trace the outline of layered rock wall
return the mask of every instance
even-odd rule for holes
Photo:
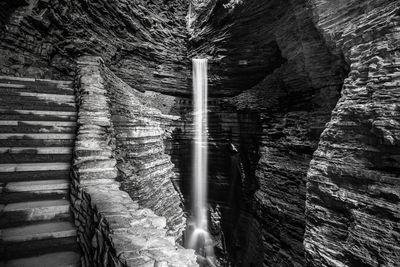
[[[306,209],[307,227],[304,242],[308,266],[397,266],[400,259],[400,176],[399,143],[400,123],[399,119],[400,93],[400,1],[359,1],[337,2],[311,1],[316,23],[319,29],[331,46],[342,51],[350,65],[350,75],[345,79],[341,98],[333,111],[331,119],[322,135],[307,175],[307,202]]]
[[[0,2],[0,73],[15,76],[21,76],[41,78],[60,78],[68,76],[72,79],[75,69],[75,59],[82,55],[93,55],[102,56],[107,64],[115,73],[137,89],[159,91],[173,93],[187,92],[188,70],[186,56],[186,37],[185,18],[188,4],[183,0],[166,1],[162,0],[142,0],[138,1],[118,0],[73,1],[59,0],[54,1],[40,0],[9,0]]]
[[[241,209],[246,210],[250,209],[252,196],[256,187],[254,172],[259,158],[258,153],[260,126],[258,115],[245,112],[238,112],[233,106],[218,99],[209,98],[208,105],[210,109],[208,120],[208,155],[209,159],[208,172],[208,198],[210,213],[210,231],[214,236],[216,243],[216,252],[219,257],[226,258],[226,250],[236,249],[236,243],[247,244],[247,235],[240,235],[241,242],[232,242],[232,237],[239,235],[240,230],[247,227],[248,218],[240,217],[249,217],[247,213],[240,214]],[[167,151],[171,156],[175,165],[174,172],[177,174],[174,179],[176,186],[180,189],[188,211],[193,207],[190,202],[192,190],[191,178],[192,174],[192,151],[194,130],[191,100],[184,98],[176,98],[169,112],[178,115],[182,118],[174,123],[175,128],[170,139],[166,142]]]
[[[209,1],[208,8],[196,15],[198,21],[193,23],[191,43],[193,47],[190,53],[203,54],[211,58],[210,71],[216,70],[211,79],[211,89],[216,94],[237,94],[225,100],[242,113],[258,113],[262,127],[258,134],[261,140],[258,150],[260,157],[255,173],[257,189],[250,189],[245,184],[243,190],[249,202],[240,213],[244,223],[237,222],[238,232],[228,243],[235,244],[230,253],[237,266],[305,266],[303,240],[305,221],[306,177],[312,155],[317,146],[320,134],[323,130],[338,99],[341,86],[346,73],[346,65],[340,53],[328,47],[313,23],[312,16],[305,1],[271,1],[267,2],[249,0],[226,6],[226,1]],[[203,42],[204,37],[214,42]],[[217,71],[222,66],[227,72]],[[251,243],[259,246],[245,246]],[[259,49],[270,47],[263,52]]]

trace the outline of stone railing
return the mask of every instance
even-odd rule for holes
[[[106,68],[99,57],[82,57],[78,60],[77,95],[79,109],[78,118],[78,129],[74,155],[74,161],[72,175],[71,196],[72,208],[78,230],[78,240],[82,248],[82,266],[197,266],[193,250],[188,250],[181,248],[175,243],[176,237],[167,235],[167,220],[163,217],[157,216],[152,210],[140,207],[138,203],[131,198],[129,194],[121,190],[118,175],[116,156],[116,141],[111,114],[111,103],[105,82],[104,75]]]

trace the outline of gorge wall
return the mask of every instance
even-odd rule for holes
[[[261,143],[258,149],[260,158],[254,175],[259,184],[253,197],[248,195],[251,221],[239,230],[254,246],[246,246],[243,240],[238,241],[240,234],[226,242],[239,244],[235,250],[230,249],[230,256],[240,266],[395,266],[399,258],[399,162],[398,158],[399,106],[399,1],[288,1],[245,1],[194,1],[189,55],[197,54],[210,58],[212,75],[210,82],[212,93],[221,96],[241,112],[258,113],[263,131],[259,134]],[[241,251],[240,244],[247,248]]]
[[[251,177],[252,183],[243,183],[239,191],[239,196],[243,194],[241,209],[237,213],[239,220],[232,222],[222,220],[222,224],[234,224],[230,231],[236,232],[225,238],[231,259],[238,266],[305,266],[303,239],[305,224],[306,175],[313,153],[317,147],[320,135],[339,97],[341,87],[348,68],[340,53],[329,48],[314,25],[311,14],[303,1],[246,1],[210,1],[205,5],[198,5],[190,41],[190,54],[200,54],[210,58],[211,84],[211,95],[225,95],[224,100],[238,113],[257,114],[259,127],[252,134],[257,137],[257,142],[253,143],[253,153],[258,153],[259,157],[253,157],[253,168],[247,173],[247,178]],[[241,140],[237,140],[235,146],[240,147]],[[237,127],[241,128],[244,124],[238,123]],[[240,154],[249,153],[240,150]]]
[[[102,56],[106,63],[118,76],[123,78],[130,85],[139,90],[165,91],[178,93],[187,91],[187,82],[189,75],[187,66],[189,62],[186,57],[186,41],[187,37],[185,19],[188,4],[183,0],[166,1],[162,0],[144,0],[136,1],[120,0],[116,1],[106,0],[85,1],[81,0],[74,1],[58,0],[54,1],[40,0],[8,0],[0,2],[0,73],[7,75],[52,78],[73,77],[75,69],[75,61],[79,56],[86,55]]]
[[[119,154],[115,156],[122,186],[139,203],[166,217],[170,235],[181,236],[185,222],[183,216],[190,206],[190,165],[192,132],[190,60],[193,56],[209,58],[210,110],[209,148],[210,154],[210,230],[214,237],[221,263],[233,263],[237,266],[395,266],[400,259],[399,187],[400,85],[399,0],[335,0],[267,0],[135,0],[75,0],[8,0],[0,2],[0,74],[46,78],[62,78],[75,76],[75,59],[82,55],[101,55],[107,68],[105,86],[112,89],[110,112],[117,136],[115,143]],[[139,184],[134,182],[138,175],[143,178]],[[163,196],[163,201],[158,202],[155,196]],[[164,114],[151,112],[154,107]],[[188,24],[185,18],[189,9]],[[186,210],[179,205],[185,202]]]
[[[341,97],[334,110],[330,121],[324,131],[307,175],[307,203],[306,207],[307,225],[305,240],[307,263],[311,266],[395,266],[399,264],[400,254],[400,176],[399,140],[400,123],[399,119],[400,95],[400,1],[352,1],[340,2],[311,1],[316,23],[330,46],[343,52],[350,65],[350,75],[345,79]]]

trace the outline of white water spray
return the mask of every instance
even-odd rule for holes
[[[192,232],[190,236],[189,247],[194,249],[207,260],[208,265],[214,266],[213,262],[214,260],[213,242],[208,232],[208,222],[207,187],[207,182],[208,142],[207,130],[208,124],[207,113],[208,109],[207,102],[208,98],[207,65],[207,59],[193,59],[193,89],[194,121],[194,128],[195,132],[192,162],[192,186],[193,208]]]

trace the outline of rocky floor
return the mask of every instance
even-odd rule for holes
[[[72,221],[69,198],[69,173],[75,136],[76,116],[76,110],[74,92],[71,82],[4,77],[0,78],[0,214],[0,266],[80,266],[80,260],[79,250],[76,240],[76,229]]]

